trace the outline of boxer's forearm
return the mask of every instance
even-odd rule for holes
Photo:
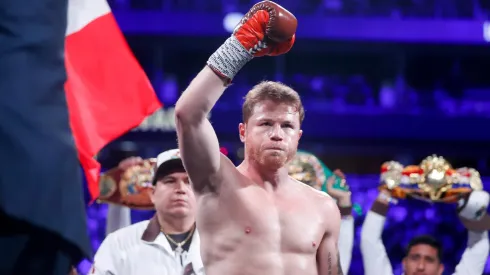
[[[196,77],[182,95],[178,101],[175,108],[176,124],[178,143],[184,166],[189,175],[194,188],[198,192],[204,191],[206,187],[210,187],[211,182],[210,178],[217,173],[220,167],[220,157],[219,143],[217,137],[211,124],[206,117],[224,91],[225,87],[222,80],[209,68],[205,67]]]
[[[209,113],[223,93],[226,88],[222,79],[207,66],[205,66],[197,76],[193,80],[178,100],[175,106],[175,114],[177,119],[188,124],[198,124],[205,120]]]

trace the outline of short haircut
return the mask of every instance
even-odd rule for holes
[[[290,87],[284,84],[279,82],[269,81],[263,81],[256,85],[249,91],[245,97],[245,101],[242,107],[242,118],[244,123],[247,123],[253,112],[255,106],[259,103],[266,100],[270,100],[277,103],[282,103],[289,104],[295,107],[299,114],[300,123],[304,121],[305,113],[304,108],[300,97],[298,93]]]
[[[406,251],[406,255],[408,255],[412,247],[416,246],[417,245],[424,244],[432,247],[436,249],[437,251],[438,260],[442,263],[443,254],[443,250],[441,242],[429,235],[422,235],[420,236],[414,237],[409,243]]]

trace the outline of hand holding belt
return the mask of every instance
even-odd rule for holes
[[[475,169],[465,167],[457,169],[453,169],[450,163],[442,157],[433,155],[426,158],[418,165],[410,165],[405,167],[396,161],[385,162],[381,168],[380,189],[389,191],[394,198],[403,199],[408,197],[433,202],[455,203],[472,192],[483,189],[483,187],[480,175]]]
[[[291,177],[312,187],[328,194],[327,189],[327,180],[332,177],[335,177],[335,181],[332,188],[344,192],[350,192],[350,188],[344,177],[339,176],[330,169],[318,158],[313,154],[309,152],[298,150],[294,158],[289,163],[288,168],[288,172]],[[358,215],[362,214],[362,210],[359,204],[354,203],[353,208]]]
[[[153,189],[152,181],[154,176],[156,161],[155,159],[146,159],[141,164],[132,166],[124,170],[118,167],[111,169],[102,175],[99,182],[100,194],[97,202],[111,203],[136,209],[149,210],[154,209],[154,206],[150,199],[150,195]]]

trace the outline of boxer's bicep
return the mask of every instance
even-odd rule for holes
[[[340,257],[338,249],[338,245],[336,241],[331,241],[333,240],[332,236],[327,236],[329,237],[325,237],[321,244],[317,253],[317,266],[319,275],[336,275],[343,274],[340,262]]]
[[[226,88],[222,79],[215,74],[210,68],[205,67],[192,81],[185,91],[182,94],[175,106],[175,116],[179,148],[184,165],[188,173],[194,188],[198,192],[203,192],[210,189],[209,187],[214,183],[213,179],[220,169],[220,160],[221,160],[218,140],[215,132],[207,117],[214,106]]]
[[[340,213],[338,209],[334,209],[329,206],[328,211],[330,215],[325,215],[330,218],[327,220],[328,226],[321,243],[317,252],[317,259],[318,275],[338,275],[343,273],[340,262],[340,258],[338,246],[338,242],[340,229]]]
[[[194,188],[197,192],[201,193],[214,187],[209,185],[216,185],[216,174],[220,171],[221,153],[220,153],[218,140],[215,132],[207,117],[199,123],[193,124],[181,123],[177,123],[177,130],[178,142],[182,160]]]

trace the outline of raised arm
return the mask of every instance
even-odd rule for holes
[[[340,261],[342,270],[345,274],[348,274],[352,257],[352,253],[354,242],[354,219],[352,215],[352,211],[351,192],[346,189],[334,188],[334,183],[338,176],[339,177],[345,180],[345,175],[339,170],[335,170],[333,175],[328,179],[326,184],[327,192],[331,197],[335,199],[340,211],[341,217],[339,240],[338,242],[339,246]],[[344,185],[348,186],[346,181],[344,181]]]
[[[255,56],[272,55],[277,55],[285,53],[292,47],[297,24],[296,20],[292,14],[275,3],[268,1],[264,1],[254,5],[241,21],[230,38],[208,59],[207,65],[196,77],[182,95],[175,106],[175,112],[179,147],[184,165],[188,173],[194,188],[197,192],[214,191],[219,190],[219,183],[223,181],[220,176],[227,165],[232,166],[231,162],[220,154],[218,141],[215,132],[206,117],[223,93],[226,87],[242,67]]]
[[[489,240],[487,231],[478,232],[476,231],[468,231],[468,237],[467,246],[458,265],[456,266],[454,275],[464,275],[479,274],[483,274],[488,257],[490,248]]]
[[[469,194],[469,196],[462,199],[458,202],[458,208],[459,216],[464,226],[470,231],[486,231],[490,230],[490,217],[487,212],[490,201],[490,196],[487,191],[482,190],[474,191]]]
[[[328,223],[328,227],[321,242],[317,252],[317,266],[319,275],[335,275],[344,274],[342,270],[339,251],[338,245],[340,228],[341,219],[339,210],[336,204],[333,200],[329,199],[326,208],[326,213],[329,213]]]
[[[490,247],[488,235],[488,231],[490,228],[488,220],[490,220],[488,214],[486,213],[490,199],[489,195],[486,191],[480,190],[482,191],[473,191],[468,197],[461,201],[458,208],[459,212],[459,216],[463,224],[468,230],[468,237],[467,246],[458,265],[456,267],[454,275],[483,274],[486,262],[488,258]]]
[[[216,189],[215,182],[211,183],[211,178],[217,173],[220,168],[220,153],[218,140],[214,130],[207,116],[215,104],[226,88],[222,79],[207,66],[195,77],[178,101],[175,108],[178,142],[180,151],[184,165],[190,177],[196,191],[201,192],[211,189]]]
[[[382,240],[382,232],[385,224],[386,214],[389,208],[389,194],[381,192],[380,194],[367,214],[362,227],[361,236],[361,242],[360,246],[362,255],[365,275],[389,275],[393,274],[392,267]]]
[[[108,204],[108,208],[106,224],[106,236],[120,229],[131,225],[131,210],[129,207],[112,204]]]

